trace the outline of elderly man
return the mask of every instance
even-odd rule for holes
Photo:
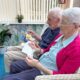
[[[53,9],[49,11],[48,15],[48,19],[47,22],[49,26],[45,31],[41,37],[41,39],[39,39],[39,45],[43,50],[43,48],[47,48],[48,46],[52,41],[53,40],[54,40],[57,35],[58,35],[60,31],[59,26],[61,19],[62,13],[61,15],[62,11],[60,8],[53,8]],[[10,48],[9,49],[5,54],[4,57],[5,61],[5,65],[7,69],[5,69],[9,71],[9,67],[11,62],[12,61],[16,59],[24,59],[26,56],[26,54],[22,53],[19,45],[18,47]],[[39,37],[35,35],[37,34],[32,34],[36,37],[34,38],[38,38]]]

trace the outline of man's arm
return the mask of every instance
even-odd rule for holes
[[[32,35],[35,39],[39,41],[40,39],[41,41],[41,38],[38,34],[31,30],[29,30],[28,33]]]

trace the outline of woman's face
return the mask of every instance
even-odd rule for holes
[[[62,21],[60,27],[61,33],[64,34],[68,34],[74,31],[75,29],[75,28],[74,24],[71,24],[68,19],[69,18],[62,17]]]

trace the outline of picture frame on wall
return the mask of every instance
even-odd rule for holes
[[[61,4],[65,4],[66,2],[66,0],[58,0],[58,3]]]

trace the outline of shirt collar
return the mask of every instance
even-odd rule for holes
[[[70,37],[62,42],[63,47],[65,47],[69,44],[77,37],[78,33],[73,34],[71,37]],[[61,42],[61,40],[63,36],[64,35],[60,36],[57,40],[56,38],[55,42]]]
[[[63,35],[61,35],[57,40],[56,38],[55,42],[58,42],[62,39]]]
[[[51,29],[52,32],[60,31],[60,28],[58,27],[53,30]]]

